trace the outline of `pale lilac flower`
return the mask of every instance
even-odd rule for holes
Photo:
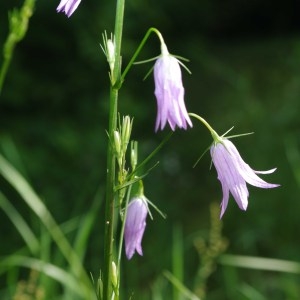
[[[157,60],[154,67],[155,94],[157,102],[157,116],[156,120],[155,131],[159,129],[163,129],[168,121],[170,127],[174,132],[176,125],[180,128],[187,129],[187,124],[192,128],[192,123],[187,112],[184,101],[184,88],[182,82],[181,70],[177,59],[169,54],[165,44],[162,44],[162,55]]]
[[[212,159],[213,162],[218,174],[218,178],[222,184],[223,198],[221,204],[221,211],[220,218],[222,217],[227,207],[229,198],[229,192],[232,194],[240,209],[246,210],[248,205],[248,199],[249,193],[246,184],[246,182],[254,186],[261,188],[274,188],[280,185],[276,184],[271,184],[266,182],[256,175],[256,173],[263,174],[268,174],[274,172],[276,168],[266,171],[256,171],[250,168],[250,166],[244,162],[234,144],[227,139],[222,139],[220,142],[214,143],[210,150]]]
[[[57,8],[57,12],[61,12],[62,10],[69,18],[77,8],[81,1],[82,0],[61,0],[61,1],[58,7]]]
[[[136,251],[139,255],[143,255],[141,243],[146,225],[146,219],[148,212],[148,207],[146,199],[142,196],[143,197],[136,197],[132,199],[128,206],[126,219],[125,224],[125,250],[127,258],[131,259],[135,252]]]

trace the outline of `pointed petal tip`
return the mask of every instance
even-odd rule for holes
[[[141,256],[143,256],[142,246],[141,248],[140,244],[136,249],[137,253]]]
[[[267,184],[269,185],[264,188],[274,188],[279,187],[282,185],[278,184]]]
[[[246,211],[248,206],[248,204],[247,202],[244,206],[240,207],[241,210]]]
[[[278,168],[274,168],[269,170],[263,171],[258,171],[254,170],[255,173],[260,174],[270,174],[276,171],[277,169]]]
[[[134,252],[130,251],[132,252],[126,251],[126,256],[129,261],[133,256]]]
[[[221,220],[226,210],[226,207],[223,206],[223,203],[221,203],[220,208],[221,206],[220,216],[220,220]]]

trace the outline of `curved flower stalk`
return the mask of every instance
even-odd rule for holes
[[[210,151],[213,163],[217,171],[219,179],[222,185],[223,197],[221,204],[221,212],[220,217],[221,219],[227,207],[229,198],[229,192],[232,194],[240,209],[247,210],[249,193],[247,187],[246,182],[254,186],[261,188],[274,188],[280,186],[277,184],[272,184],[265,181],[255,174],[268,174],[274,172],[277,168],[265,171],[255,171],[247,164],[243,160],[234,144],[228,139],[219,137],[219,140],[214,142],[214,143],[211,147]]]
[[[182,82],[182,77],[178,59],[169,54],[166,46],[162,41],[161,48],[162,54],[156,61],[154,67],[155,94],[158,108],[155,128],[155,132],[159,129],[163,129],[168,121],[168,123],[174,132],[176,125],[180,128],[187,129],[187,124],[192,128],[192,123],[187,112],[184,101],[184,88]]]
[[[58,7],[57,8],[57,12],[64,12],[69,18],[72,15],[79,5],[81,1],[82,0],[61,0],[61,1]]]
[[[127,258],[131,259],[135,252],[142,256],[143,254],[141,243],[146,226],[146,219],[148,212],[148,207],[146,198],[143,196],[138,197],[134,197],[128,205],[126,218],[125,225],[125,236],[124,234],[125,242],[125,250]]]

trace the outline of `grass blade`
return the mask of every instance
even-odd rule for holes
[[[7,198],[0,192],[0,206],[12,222],[16,228],[19,232],[21,236],[30,250],[32,254],[37,254],[40,248],[39,242],[38,240],[24,219],[19,212],[15,209],[13,205],[11,205]]]

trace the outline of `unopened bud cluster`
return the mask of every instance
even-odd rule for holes
[[[125,159],[127,149],[130,139],[132,127],[132,124],[133,120],[131,120],[129,116],[124,116],[122,122],[123,123],[119,122],[119,127],[118,129],[114,131],[113,142],[114,149],[116,158],[117,158],[118,164],[120,169],[124,168],[126,160]]]
[[[115,39],[112,33],[110,38],[107,37],[107,35],[106,30],[103,35],[103,45],[100,45],[107,59],[108,65],[109,63],[110,72],[109,76],[112,83],[114,82],[113,75],[114,70],[115,66],[115,59],[116,55],[115,50]]]
[[[118,182],[121,187],[126,181],[128,171],[126,168],[126,154],[131,135],[133,119],[128,116],[124,116],[121,123],[119,119],[119,127],[113,133],[112,141],[112,145],[114,150],[114,154],[116,158],[118,165]],[[125,190],[121,188],[119,195],[119,201],[121,205],[124,196]]]

